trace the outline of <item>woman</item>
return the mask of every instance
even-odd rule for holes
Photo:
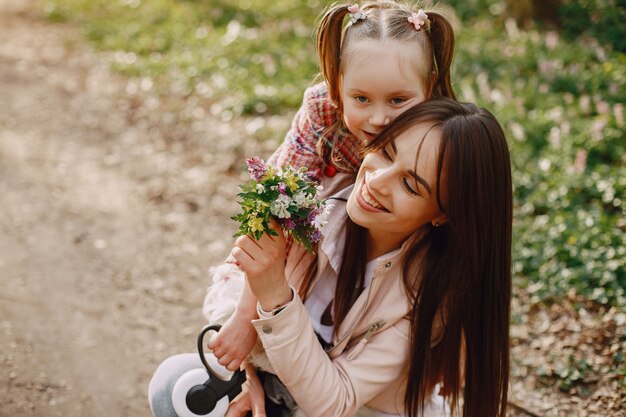
[[[236,259],[258,301],[258,319],[252,321],[273,372],[265,380],[279,380],[300,410],[307,416],[350,416],[365,404],[377,415],[442,416],[446,407],[437,402],[437,384],[441,384],[454,412],[463,386],[463,416],[505,416],[509,367],[510,264],[512,195],[509,155],[502,129],[490,113],[471,104],[461,104],[448,99],[434,99],[415,106],[397,118],[369,144],[354,184],[330,196],[336,202],[315,258],[299,247],[292,248],[285,265],[285,240],[267,235],[258,241],[248,237],[239,237],[231,254]]]

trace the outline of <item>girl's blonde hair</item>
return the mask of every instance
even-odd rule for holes
[[[418,7],[394,1],[368,1],[359,8],[366,15],[365,19],[352,23],[347,19],[350,3],[337,3],[329,6],[321,16],[315,29],[321,75],[327,86],[329,97],[337,107],[338,116],[333,124],[326,129],[318,143],[318,152],[325,165],[332,164],[341,167],[341,161],[333,156],[336,151],[335,146],[339,138],[347,133],[343,124],[343,105],[340,93],[339,82],[345,62],[347,52],[352,41],[369,39],[382,40],[413,41],[418,42],[430,61],[431,72],[424,74],[424,85],[433,97],[443,97],[456,98],[451,86],[450,73],[454,49],[454,32],[450,23],[445,17],[438,13],[426,10],[430,24],[430,30],[416,30],[413,24],[408,21],[411,14],[418,11]]]

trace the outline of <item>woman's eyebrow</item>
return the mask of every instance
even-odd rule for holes
[[[429,185],[425,180],[414,171],[412,170],[408,170],[407,172],[420,184],[425,188],[429,195],[433,194],[432,193],[431,187]]]

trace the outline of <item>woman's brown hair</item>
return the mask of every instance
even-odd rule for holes
[[[509,327],[511,284],[512,185],[508,147],[502,129],[491,113],[474,105],[443,98],[436,98],[416,105],[398,117],[366,148],[364,152],[376,152],[414,125],[424,123],[436,126],[441,135],[438,160],[436,197],[441,210],[446,216],[447,222],[437,228],[429,223],[415,232],[403,259],[403,279],[407,294],[411,294],[413,309],[409,312],[411,327],[411,354],[405,401],[406,413],[412,417],[418,416],[435,385],[441,382],[450,395],[453,412],[458,407],[461,389],[464,384],[462,414],[466,417],[505,417],[508,391],[509,365]],[[366,252],[365,229],[349,221],[346,240],[334,303],[334,325],[337,330],[362,289],[364,257]],[[438,313],[443,316],[444,326],[443,337],[435,346],[431,346],[433,324]]]
[[[316,26],[317,49],[320,65],[320,73],[327,85],[329,97],[338,108],[338,116],[333,124],[325,129],[318,143],[318,153],[326,165],[333,164],[341,167],[341,161],[335,157],[335,146],[341,135],[346,133],[343,126],[342,113],[343,107],[340,92],[340,79],[351,41],[368,39],[383,40],[394,40],[406,42],[417,42],[431,61],[432,72],[424,74],[424,88],[431,92],[431,97],[447,97],[455,99],[451,83],[451,65],[454,52],[455,37],[451,24],[443,15],[433,11],[426,10],[430,24],[430,29],[417,31],[408,20],[412,13],[417,11],[418,7],[394,1],[371,1],[363,4],[360,9],[367,17],[354,23],[345,23],[349,13],[348,8],[351,4],[337,3],[328,7],[319,20]]]

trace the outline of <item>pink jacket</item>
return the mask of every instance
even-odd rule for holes
[[[409,359],[409,322],[407,315],[411,307],[402,280],[402,259],[408,245],[408,240],[394,256],[380,259],[376,267],[370,286],[363,291],[349,312],[333,342],[334,346],[327,352],[323,350],[311,326],[307,312],[301,300],[296,294],[293,301],[282,311],[274,317],[254,320],[253,324],[275,372],[288,389],[304,413],[309,417],[328,417],[351,416],[363,405],[390,414],[403,414]],[[299,246],[295,246],[287,259],[286,274],[291,286],[297,289],[310,262],[310,255]],[[324,230],[324,239],[333,241],[344,227],[346,216],[345,203],[339,202],[333,217]],[[318,270],[322,271],[329,261],[328,254],[319,249]],[[442,326],[437,322],[433,329],[434,344],[442,337]],[[347,197],[350,189],[341,192]]]

